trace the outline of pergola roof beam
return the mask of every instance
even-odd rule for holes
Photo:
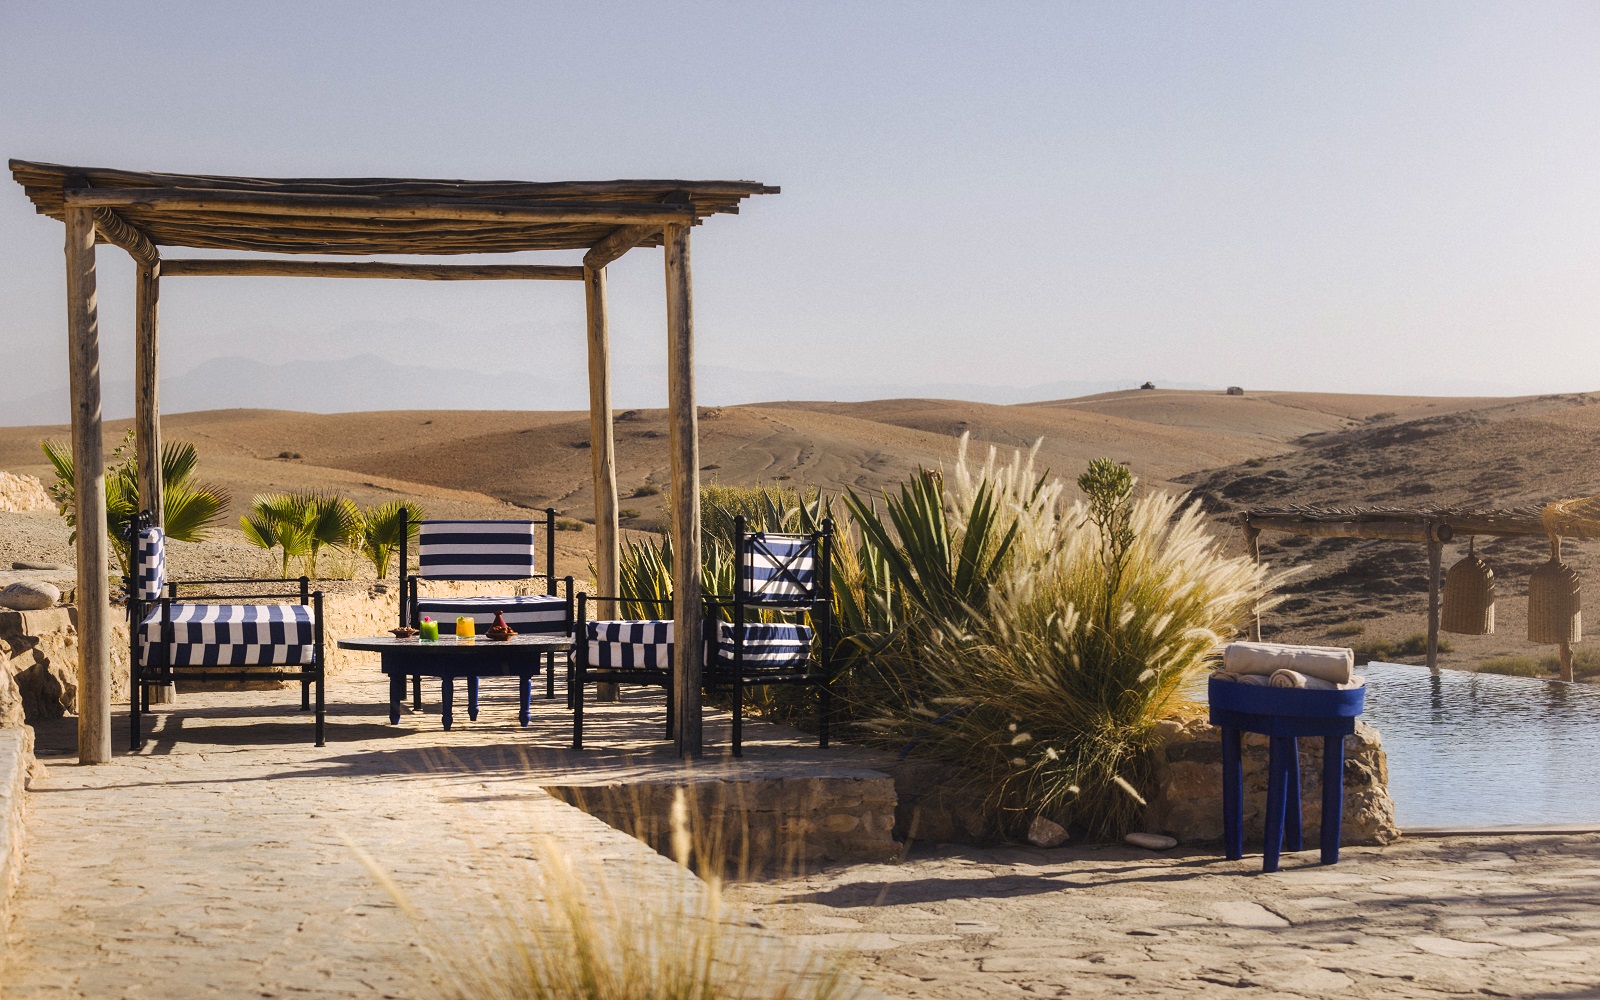
[[[162,276],[229,276],[338,277],[387,279],[450,280],[584,280],[583,266],[541,265],[465,265],[412,264],[366,261],[284,261],[272,259],[184,259],[167,259],[162,266]]]
[[[661,226],[640,225],[620,227],[599,242],[587,252],[584,258],[584,266],[597,270],[606,266],[623,255],[629,250],[654,237],[658,237],[662,231]]]
[[[101,208],[94,211],[95,228],[99,238],[126,251],[138,262],[147,266],[154,266],[160,259],[158,249],[144,234],[110,209]]]
[[[437,198],[406,198],[360,195],[289,194],[274,192],[156,188],[66,189],[63,199],[67,207],[152,209],[167,212],[216,212],[288,217],[423,220],[460,220],[519,223],[595,223],[621,225],[640,224],[693,223],[696,214],[692,205],[641,204],[620,202],[550,202],[535,204]]]

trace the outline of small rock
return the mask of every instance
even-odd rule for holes
[[[61,591],[50,583],[31,581],[22,581],[14,583],[0,591],[0,607],[23,611],[41,610],[53,607],[60,599]]]
[[[1055,848],[1067,843],[1069,836],[1067,829],[1043,816],[1036,816],[1032,821],[1027,833],[1027,841],[1036,847],[1047,848]]]
[[[68,565],[57,563],[25,561],[14,561],[11,565],[12,570],[25,571],[72,572],[72,567]]]
[[[1131,845],[1153,850],[1166,850],[1178,846],[1178,841],[1174,838],[1163,835],[1137,832],[1126,835],[1125,842]]]

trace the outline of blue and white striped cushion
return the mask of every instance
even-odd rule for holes
[[[745,672],[772,671],[804,667],[810,660],[813,630],[808,626],[785,623],[745,623],[742,666]],[[735,662],[735,624],[719,620],[716,630],[716,638],[711,664],[714,668],[732,669]]]
[[[741,564],[741,584],[749,600],[758,603],[797,603],[811,599],[816,589],[817,543],[811,536],[755,533],[746,537],[744,554]]]
[[[661,620],[640,620],[636,621],[595,621],[586,623],[587,663],[593,667],[669,670],[673,664],[673,622]]]
[[[507,625],[519,633],[545,633],[565,631],[568,627],[567,603],[564,598],[552,595],[526,595],[505,597],[494,596],[447,598],[418,597],[417,617],[428,616],[440,623],[443,634],[451,634],[456,617],[471,616],[479,633],[491,625],[496,611],[502,612]]]
[[[171,603],[172,642],[167,645],[166,663],[175,666],[248,665],[301,665],[314,663],[315,619],[312,607],[300,605],[226,605]],[[153,648],[162,644],[162,607],[158,605],[148,613],[141,624],[140,665],[151,665]]]
[[[134,570],[137,597],[144,602],[158,600],[165,585],[164,532],[158,527],[146,527],[139,531]]]
[[[523,579],[540,574],[535,558],[536,525],[530,521],[426,521],[421,524],[419,539],[419,576],[426,578],[451,579]]]

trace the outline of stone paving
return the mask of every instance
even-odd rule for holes
[[[1286,856],[1287,870],[1263,876],[1258,855],[1233,863],[1203,852],[1156,854],[1135,849],[915,848],[902,864],[828,868],[813,875],[738,886],[732,895],[769,927],[816,948],[851,956],[851,970],[888,994],[910,998],[1160,997],[1507,997],[1576,1000],[1600,995],[1600,833],[1552,836],[1444,837],[1345,850],[1337,867],[1319,867],[1315,852]]]
[[[37,743],[47,773],[29,794],[26,859],[0,968],[0,994],[8,998],[421,997],[442,995],[453,969],[511,941],[515,928],[540,921],[541,872],[554,853],[584,872],[588,892],[637,910],[640,899],[701,912],[705,886],[686,871],[634,839],[542,791],[540,783],[571,773],[570,716],[561,701],[536,700],[534,727],[517,727],[514,682],[485,681],[481,719],[442,733],[435,708],[388,726],[386,681],[341,678],[331,689],[327,747],[312,747],[310,717],[297,712],[299,691],[189,694],[160,719],[144,754],[120,754],[128,730],[119,712],[115,762],[95,768],[75,764],[72,722],[40,728]],[[662,706],[643,699],[595,712],[595,750],[583,759],[595,772],[678,768],[655,731]],[[802,968],[810,957],[757,930],[749,930],[766,961],[782,968]],[[361,859],[364,851],[425,920],[409,918]],[[648,740],[628,723],[645,717],[652,723]],[[711,739],[723,737],[714,718]]]

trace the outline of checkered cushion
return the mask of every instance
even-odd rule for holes
[[[174,603],[170,605],[172,635],[165,662],[173,666],[256,665],[305,665],[313,663],[316,626],[312,607],[299,605],[227,605]],[[158,661],[153,654],[162,643],[163,609],[159,604],[152,608],[141,624],[140,661],[144,667]]]
[[[784,623],[745,623],[744,628],[743,655],[742,664],[744,672],[767,672],[803,668],[810,660],[813,630],[808,626]],[[735,664],[736,627],[732,622],[718,621],[716,625],[716,640],[708,665],[717,670],[731,670]]]
[[[665,620],[641,620],[637,621],[595,621],[586,623],[587,662],[590,667],[669,670],[673,664],[673,622]]]
[[[446,521],[430,520],[421,523],[419,538],[419,576],[426,578],[451,579],[523,579],[540,574],[535,558],[536,523],[529,521]]]
[[[502,612],[506,623],[517,633],[546,633],[567,631],[569,625],[568,606],[564,598],[552,595],[503,596],[445,598],[418,597],[417,605],[418,620],[425,615],[439,622],[444,633],[451,635],[456,617],[471,616],[479,632],[493,624],[495,611]]]
[[[138,598],[143,601],[153,601],[159,599],[166,582],[164,555],[164,532],[158,527],[147,527],[139,531],[134,563],[135,591]]]
[[[741,563],[741,585],[747,600],[757,603],[795,604],[811,601],[817,589],[817,542],[812,536],[753,533],[745,537],[745,550]]]

